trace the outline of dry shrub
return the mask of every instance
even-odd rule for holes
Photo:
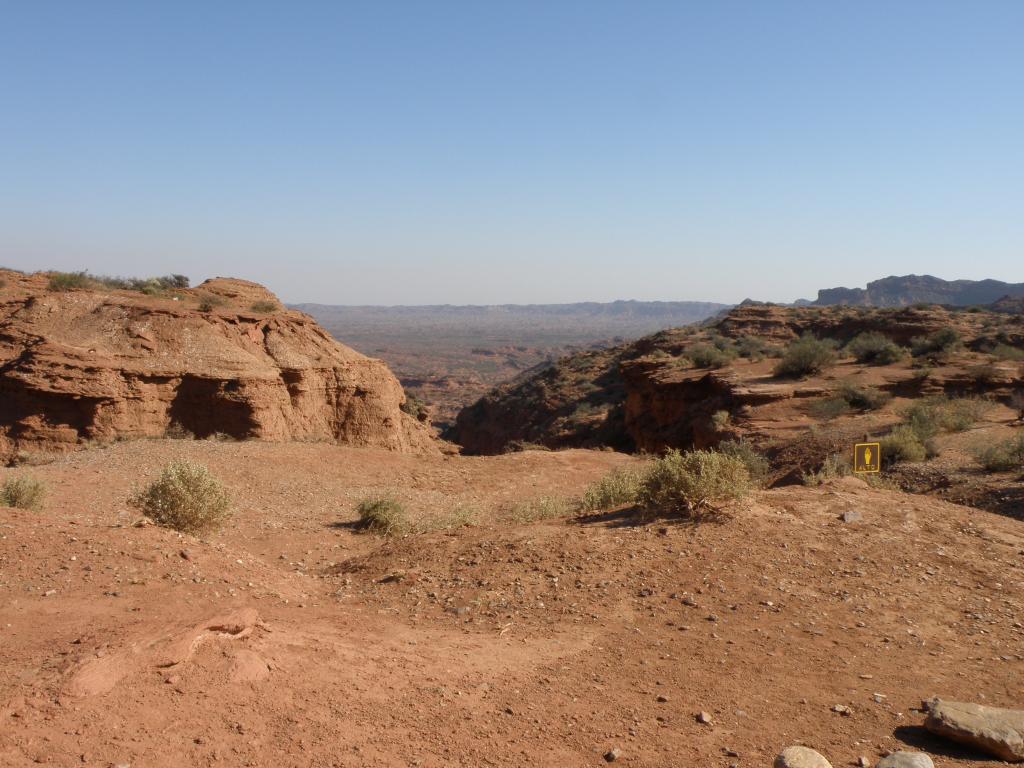
[[[694,366],[698,368],[720,368],[732,362],[738,356],[731,348],[723,349],[707,344],[699,344],[685,350],[685,356],[692,361]]]
[[[953,328],[944,328],[924,337],[919,337],[912,340],[911,345],[913,357],[925,357],[939,361],[944,361],[961,348],[961,339],[959,333]]]
[[[767,484],[770,468],[770,462],[764,455],[758,452],[748,441],[741,437],[735,440],[726,440],[719,444],[718,449],[721,453],[737,458],[743,463],[747,470],[752,484],[758,487],[762,487]]]
[[[213,476],[205,466],[186,460],[178,460],[164,467],[159,477],[144,489],[135,493],[130,499],[131,504],[157,523],[181,532],[200,533],[218,529],[230,516],[230,498],[222,483]]]
[[[579,510],[583,512],[590,512],[610,509],[621,506],[635,503],[643,475],[642,468],[625,467],[616,469],[597,482],[588,487],[579,504]]]
[[[897,362],[904,356],[904,350],[883,334],[869,331],[861,333],[847,344],[845,349],[860,363],[875,365],[889,365]]]
[[[781,377],[802,378],[818,372],[833,364],[836,358],[835,342],[828,340],[821,340],[810,334],[804,334],[801,338],[789,344],[775,368],[775,375]]]
[[[0,505],[15,508],[37,511],[41,509],[43,500],[45,496],[45,487],[42,482],[27,476],[8,478],[0,488]]]
[[[411,531],[412,525],[410,517],[402,504],[392,496],[379,496],[361,500],[357,506],[360,528],[387,536],[392,535],[400,535]]]
[[[250,307],[251,311],[256,313],[265,314],[277,312],[279,309],[279,305],[274,302],[267,300],[261,300],[253,303]]]
[[[1018,470],[1024,470],[1024,434],[1019,434],[1002,442],[982,447],[975,451],[974,456],[979,465],[990,472],[1002,472]]]
[[[905,424],[894,428],[890,434],[880,440],[880,447],[882,458],[887,464],[898,462],[921,462],[933,455],[935,450],[930,446],[928,439],[923,439],[912,426]]]
[[[848,461],[839,454],[830,454],[825,460],[820,468],[815,471],[801,473],[801,480],[804,485],[813,487],[818,486],[830,480],[847,476],[852,473],[852,469]]]
[[[48,290],[54,292],[63,292],[80,289],[87,289],[96,285],[87,272],[56,272],[50,273],[48,284]]]
[[[689,519],[699,520],[709,514],[720,511],[719,505],[742,498],[751,490],[751,478],[746,466],[739,458],[712,450],[696,450],[684,452],[674,450],[652,463],[644,474],[636,499],[649,513],[681,515]]]
[[[574,511],[573,505],[568,499],[561,497],[542,496],[538,498],[516,503],[508,509],[505,516],[511,521],[517,523],[526,523],[566,516]]]

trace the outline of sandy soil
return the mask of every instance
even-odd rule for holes
[[[140,441],[69,455],[47,466],[0,470],[0,479],[29,472],[50,484],[43,512],[0,509],[0,766],[77,766],[598,766],[609,749],[621,750],[617,764],[632,766],[764,766],[787,744],[804,743],[825,753],[836,767],[906,746],[930,751],[938,766],[995,764],[924,735],[917,706],[932,694],[1006,706],[1024,706],[1024,529],[1019,521],[926,497],[872,489],[857,480],[760,492],[734,510],[731,519],[695,527],[616,514],[513,525],[501,513],[512,502],[547,495],[572,495],[629,457],[607,452],[529,452],[493,458],[417,457],[315,444]],[[207,541],[144,524],[125,501],[130,491],[170,459],[185,455],[204,462],[225,481],[236,498],[236,517]],[[353,530],[359,498],[396,488],[409,507],[429,515],[463,504],[477,507],[482,526],[388,540]]]

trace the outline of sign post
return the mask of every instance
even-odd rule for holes
[[[881,466],[881,456],[880,445],[877,441],[873,443],[857,443],[854,447],[854,454],[853,471],[858,474],[875,473],[879,473]]]

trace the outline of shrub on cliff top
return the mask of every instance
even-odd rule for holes
[[[819,372],[833,363],[836,357],[835,349],[836,345],[833,341],[819,339],[806,332],[803,336],[789,344],[775,368],[775,372],[777,376],[800,378]]]
[[[846,350],[860,363],[876,365],[888,365],[899,361],[903,356],[904,350],[883,334],[876,332],[863,332],[849,342],[846,346]]]

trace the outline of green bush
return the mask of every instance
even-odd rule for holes
[[[253,303],[250,307],[251,311],[256,313],[265,314],[277,312],[279,309],[279,305],[274,302],[267,300],[262,300]]]
[[[961,347],[960,334],[953,328],[944,328],[924,337],[919,337],[911,341],[912,354],[916,357],[927,357],[941,361],[947,358]]]
[[[630,467],[625,467],[614,470],[599,481],[589,486],[585,492],[578,507],[581,512],[590,512],[610,509],[616,507],[635,503],[643,475],[641,469]]]
[[[730,349],[723,350],[709,344],[699,344],[687,349],[684,354],[690,359],[696,368],[721,368],[733,361],[737,355]]]
[[[178,460],[164,467],[159,477],[144,489],[133,494],[129,501],[156,523],[182,532],[197,533],[211,531],[221,526],[230,516],[230,500],[226,489],[209,471],[205,466],[186,460]]]
[[[37,511],[41,509],[45,493],[45,487],[43,483],[31,477],[24,476],[7,479],[0,488],[0,505],[10,507]]]
[[[1009,439],[999,443],[982,447],[975,451],[975,460],[986,470],[996,472],[1020,470],[1024,470],[1024,432]]]
[[[897,362],[903,357],[904,351],[886,336],[877,332],[863,332],[853,339],[846,345],[845,350],[855,358],[859,363],[877,365],[889,365]]]
[[[649,512],[655,514],[678,514],[691,519],[699,519],[708,513],[717,511],[717,505],[742,498],[751,490],[751,479],[747,468],[740,459],[717,451],[697,450],[682,452],[675,450],[654,461],[645,473],[636,500]]]
[[[768,345],[766,341],[760,337],[748,336],[743,336],[736,344],[735,348],[740,357],[757,361],[766,356],[768,349]]]
[[[930,451],[927,442],[910,425],[899,425],[893,429],[891,433],[880,440],[880,447],[883,460],[888,464],[898,462],[920,462],[929,457]]]
[[[360,527],[386,536],[403,534],[412,530],[412,523],[402,504],[394,498],[389,496],[380,496],[362,500],[357,506]]]
[[[79,272],[56,272],[50,273],[48,284],[48,290],[54,292],[63,292],[80,289],[87,289],[94,286],[94,282],[87,272],[83,271]]]
[[[741,437],[735,440],[727,440],[720,443],[718,449],[721,453],[739,459],[747,469],[751,482],[758,487],[762,487],[767,483],[770,471],[770,462],[764,455],[756,451],[750,443]]]
[[[836,358],[835,343],[830,340],[821,340],[809,334],[804,334],[801,338],[790,343],[775,368],[775,375],[783,377],[802,378],[820,371],[834,363]]]

